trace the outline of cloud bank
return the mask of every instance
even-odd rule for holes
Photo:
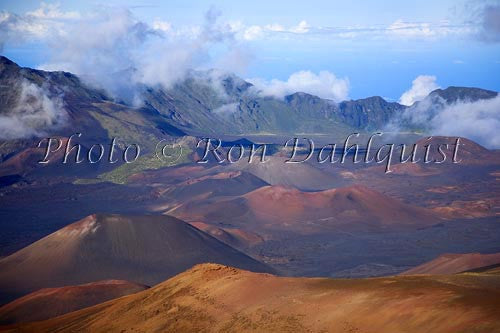
[[[101,8],[101,10],[78,20],[78,24],[69,25],[66,33],[53,36],[50,41],[54,51],[51,62],[41,66],[47,70],[63,69],[80,75],[92,84],[107,89],[114,96],[127,102],[138,102],[140,85],[155,86],[160,85],[167,89],[184,77],[189,69],[198,67],[211,62],[209,51],[217,45],[230,45],[235,47],[233,36],[228,26],[218,24],[217,19],[220,14],[213,8],[206,13],[204,24],[188,38],[180,37],[171,31],[169,24],[157,22],[152,26],[136,19],[129,10],[121,8]]]
[[[33,136],[38,136],[43,135],[46,131],[63,126],[67,119],[67,113],[64,107],[63,101],[61,96],[53,96],[44,88],[24,80],[20,83],[19,90],[19,97],[15,106],[7,113],[0,116],[0,139],[15,139]]]
[[[346,78],[339,78],[329,71],[321,71],[317,74],[310,71],[300,71],[292,74],[287,81],[283,81],[275,79],[269,81],[261,79],[248,79],[254,86],[258,94],[262,96],[270,96],[278,98],[282,98],[287,95],[297,92],[303,92],[318,96],[322,98],[329,99],[339,102],[347,99],[349,90],[349,80]]]
[[[43,4],[39,9],[20,15],[4,12],[0,14],[1,41],[5,43],[16,43],[22,41],[43,41],[51,47],[50,60],[39,67],[45,70],[62,70],[75,73],[92,85],[105,89],[118,100],[137,105],[141,103],[141,86],[161,86],[167,89],[184,78],[191,69],[223,68],[227,71],[242,73],[252,58],[251,51],[242,45],[239,41],[253,40],[269,33],[282,35],[286,34],[303,35],[311,32],[312,27],[304,20],[293,26],[286,27],[279,24],[271,24],[263,26],[247,26],[240,22],[224,23],[219,22],[220,13],[214,6],[205,13],[203,24],[191,26],[175,26],[168,22],[157,19],[151,24],[139,20],[126,8],[101,6],[88,13],[64,12],[56,5]],[[280,97],[299,91],[338,101],[348,98],[349,82],[346,78],[338,78],[332,73],[324,71],[317,74],[307,71],[301,71],[292,74],[287,81],[273,80],[269,81],[258,79],[252,80],[261,95]]]
[[[500,133],[497,128],[500,128],[500,97],[498,94],[497,97],[475,101],[459,100],[453,103],[447,103],[444,99],[439,96],[428,97],[406,109],[386,128],[387,131],[392,132],[411,129],[417,129],[428,135],[459,136],[468,138],[490,149],[500,149]]]
[[[151,25],[136,18],[129,9],[118,7],[99,7],[88,13],[62,12],[57,5],[42,5],[39,9],[20,15],[0,11],[0,45],[7,43],[15,44],[33,41],[45,43],[50,47],[50,60],[39,67],[45,70],[62,70],[75,73],[91,84],[105,89],[118,99],[131,103],[139,99],[141,85],[170,87],[185,76],[189,69],[208,67],[218,59],[228,59],[232,65],[232,70],[247,63],[247,51],[238,52],[239,46],[234,37],[234,33],[228,24],[219,24],[218,19],[221,13],[213,7],[207,10],[202,25],[176,29],[168,22],[156,21]]]
[[[436,89],[441,88],[437,85],[436,80],[437,80],[435,76],[425,75],[419,75],[412,83],[412,87],[408,91],[404,92],[400,98],[399,103],[404,105],[409,106],[418,101],[422,100],[431,92]]]
[[[430,119],[431,131],[437,135],[458,136],[462,136],[473,140],[489,148],[500,148],[500,113],[500,95],[495,98],[487,100],[481,100],[474,102],[460,102],[448,105],[441,110],[435,115],[431,115]]]

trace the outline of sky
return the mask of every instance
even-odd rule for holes
[[[439,1],[321,1],[317,0],[303,1],[191,1],[113,1],[109,2],[87,1],[14,1],[0,0],[0,53],[21,65],[50,70],[64,70],[91,77],[104,86],[121,92],[126,82],[113,81],[114,73],[136,69],[133,79],[140,83],[169,85],[180,79],[189,68],[200,69],[216,68],[233,72],[250,81],[270,95],[279,96],[298,90],[302,90],[335,100],[354,99],[377,95],[409,105],[437,87],[471,86],[500,91],[500,1]]]

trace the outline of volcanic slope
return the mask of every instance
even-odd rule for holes
[[[120,279],[148,285],[154,285],[199,263],[216,262],[256,271],[270,272],[270,268],[182,221],[170,216],[139,216],[105,215],[98,214],[89,216],[58,231],[5,258],[0,259],[0,282],[2,301],[6,301],[42,288],[79,284],[108,279]]]
[[[500,276],[494,273],[486,274],[466,274],[446,276],[413,276],[364,279],[286,278],[265,274],[253,273],[215,264],[202,264],[148,290],[45,321],[17,327],[20,332],[28,331],[45,332],[59,331],[64,332],[88,331],[95,332],[145,331],[184,332],[418,332],[500,332]]]
[[[265,163],[256,157],[250,164],[247,160],[242,160],[229,166],[230,169],[237,170],[242,170],[251,173],[263,180],[272,185],[291,186],[303,190],[323,190],[347,184],[341,177],[323,171],[311,164],[307,163],[284,163],[290,156],[273,155],[271,156],[265,156]]]
[[[120,280],[105,280],[91,283],[73,286],[68,286],[56,288],[45,288],[31,293],[1,307],[0,308],[0,324],[6,324],[44,320],[98,304],[113,299],[148,289],[147,286],[126,281]]]
[[[440,274],[453,274],[468,271],[483,267],[496,265],[500,264],[500,253],[489,254],[473,253],[468,253],[464,254],[444,254],[431,261],[422,264],[402,273],[404,275],[427,274],[431,274],[435,275]]]
[[[211,235],[221,241],[237,249],[247,249],[254,245],[264,242],[263,238],[257,234],[235,228],[228,228],[218,227],[207,223],[201,222],[191,222],[190,224],[199,229]]]
[[[436,223],[440,220],[438,216],[430,210],[409,205],[363,186],[356,185],[347,187],[315,192],[304,192],[293,188],[281,186],[265,186],[241,196],[187,203],[168,213],[191,222],[206,222],[219,223],[253,231],[260,234],[264,230],[287,230],[302,233],[311,233],[340,228],[354,230],[379,230],[386,229],[390,230],[403,229],[427,226]]]

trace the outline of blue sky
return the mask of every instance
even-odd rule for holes
[[[0,0],[0,36],[3,46],[2,54],[25,66],[86,72],[88,68],[108,68],[110,63],[117,64],[117,72],[130,64],[135,67],[139,52],[143,50],[162,50],[161,41],[152,42],[134,39],[92,31],[95,11],[102,13],[97,23],[124,17],[132,22],[141,22],[162,36],[162,40],[168,41],[169,49],[191,47],[193,52],[168,51],[163,58],[141,55],[140,67],[146,58],[165,70],[158,72],[167,77],[178,77],[171,67],[217,67],[233,71],[246,78],[255,78],[273,86],[293,88],[288,77],[300,71],[309,71],[315,74],[325,70],[332,75],[322,75],[332,86],[332,93],[325,92],[327,98],[359,98],[376,95],[396,100],[412,86],[412,81],[421,75],[434,76],[434,86],[473,86],[500,91],[500,32],[495,20],[499,12],[500,1],[278,1],[111,1],[105,5],[92,1],[64,1],[52,2]],[[119,45],[126,54],[133,48],[129,59],[105,49],[99,50],[99,40],[80,39],[88,35],[102,36],[104,44],[113,38],[112,46]],[[206,12],[210,9],[217,15],[217,23],[207,28]],[[84,54],[90,54],[94,65],[77,63]],[[151,77],[151,70],[146,66],[143,78],[153,82],[164,82]],[[115,7],[127,11],[127,15],[115,15]],[[114,29],[116,33],[128,34],[131,30]],[[106,62],[102,59],[117,56],[116,61]],[[72,44],[75,39],[66,35],[67,30],[80,42]],[[338,85],[348,83],[348,90],[340,89]],[[208,37],[199,38],[208,31]],[[182,59],[180,66],[176,61]]]

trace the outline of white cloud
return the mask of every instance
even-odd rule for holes
[[[408,91],[404,92],[400,98],[399,103],[403,104],[408,106],[413,104],[414,102],[422,100],[431,92],[440,87],[436,83],[436,77],[427,75],[419,75],[412,83],[412,87]]]
[[[489,148],[500,149],[500,131],[497,130],[500,128],[500,98],[498,95],[495,99],[481,100],[474,102],[458,102],[447,106],[431,118],[431,132],[437,135],[460,136],[471,139]]]
[[[171,32],[172,28],[172,24],[168,22],[161,20],[155,20],[152,25],[153,29],[161,31],[165,33]]]
[[[448,21],[430,22],[409,22],[399,19],[389,25],[383,26],[379,25],[369,26],[358,25],[352,26],[339,26],[335,27],[327,26],[315,26],[311,25],[305,20],[300,21],[297,25],[287,27],[276,22],[264,25],[246,25],[240,21],[230,23],[232,29],[238,38],[245,40],[288,38],[292,35],[317,36],[331,36],[342,39],[365,38],[370,38],[379,39],[383,38],[400,39],[434,39],[448,37],[451,35],[459,36],[469,34],[474,31],[473,27],[469,24],[454,24]]]
[[[19,86],[19,97],[15,106],[7,113],[0,116],[0,139],[14,139],[44,134],[48,130],[62,126],[67,121],[67,114],[64,108],[63,102],[61,96],[53,96],[45,89],[27,81],[22,81]]]
[[[470,23],[454,23],[447,20],[443,20],[435,22],[408,22],[401,19],[398,19],[388,26],[383,28],[381,32],[385,33],[385,36],[393,38],[433,40],[434,41],[440,38],[448,38],[452,36],[460,37],[471,36],[474,32],[476,28],[474,24]],[[373,28],[371,32],[377,35],[377,30]]]
[[[286,27],[278,23],[275,23],[263,25],[254,25],[246,26],[242,21],[233,22],[229,23],[231,29],[236,35],[240,39],[251,41],[252,40],[262,39],[269,38],[273,38],[277,36],[285,36],[288,34],[305,34],[309,33],[312,27],[304,20],[302,20],[296,26]]]
[[[332,73],[328,71],[322,71],[317,74],[310,71],[301,71],[291,74],[287,81],[283,81],[275,79],[268,81],[261,79],[248,79],[253,84],[260,95],[265,96],[272,96],[278,98],[282,98],[287,95],[297,92],[303,92],[318,96],[322,98],[331,99],[337,101],[341,101],[347,99],[349,90],[349,80],[346,78],[338,78]]]
[[[210,65],[214,68],[222,69],[226,72],[228,72],[243,76],[245,75],[247,69],[251,63],[254,59],[254,56],[252,50],[242,45],[237,45],[240,47],[233,47],[223,54],[213,60]]]
[[[412,23],[406,22],[400,19],[390,25],[387,29],[387,33],[406,37],[411,36],[431,36],[435,35],[438,31],[437,29],[432,29],[430,23]]]
[[[470,139],[488,148],[495,149],[500,149],[500,133],[498,129],[500,125],[500,96],[491,99],[479,100],[474,102],[462,100],[449,104],[438,95],[433,98],[428,98],[401,113],[387,128],[388,131],[396,131],[401,130],[402,123],[406,129],[407,126],[416,127],[424,131],[429,135],[460,136]]]
[[[228,24],[218,24],[218,19],[220,12],[212,6],[205,15],[205,22],[199,29],[191,30],[190,38],[186,39],[184,35],[170,34],[168,39],[156,39],[152,41],[148,41],[141,46],[142,50],[133,58],[135,71],[132,77],[133,81],[139,83],[147,85],[161,85],[167,88],[183,78],[190,69],[216,64],[218,59],[211,59],[209,52],[211,48],[220,44],[229,45],[227,52],[217,55],[217,58],[223,58],[229,60],[231,69],[236,71],[236,66],[245,66],[246,60],[245,52],[240,52],[239,46],[235,44],[233,28]]]
[[[60,10],[60,4],[50,4],[43,2],[41,2],[40,8],[36,9],[37,10],[27,12],[26,15],[32,17],[40,19],[76,19],[80,17],[79,13],[74,11],[66,12]]]
[[[240,21],[221,24],[214,24],[220,13],[212,7],[210,14],[206,16],[205,25],[194,25],[176,26],[160,18],[155,19],[150,25],[151,30],[170,38],[189,40],[199,39],[204,33],[206,39],[227,39],[230,35],[235,39],[241,41],[251,41],[265,39],[288,39],[299,35],[303,38],[312,38],[365,39],[429,39],[448,38],[452,35],[456,36],[481,35],[483,40],[498,41],[500,34],[498,25],[499,5],[480,6],[481,11],[476,18],[465,23],[457,23],[444,20],[432,22],[409,22],[399,19],[388,25],[321,26],[310,24],[304,19],[294,25],[286,26],[278,22],[272,22],[260,25],[252,24],[246,24]],[[68,34],[68,25],[81,21],[85,24],[95,13],[83,13],[72,11],[63,11],[58,4],[42,3],[39,9],[21,15],[5,12],[0,12],[0,46],[6,42],[17,43],[30,38],[46,38]],[[216,26],[216,30],[206,29],[211,25]],[[112,7],[106,7],[110,12],[115,11]]]
[[[283,32],[287,30],[281,24],[273,23],[274,24],[269,24],[265,26],[266,29],[270,31],[277,32]]]
[[[225,104],[221,106],[214,110],[213,111],[213,112],[218,114],[225,115],[231,114],[236,112],[239,111],[239,103],[228,103],[230,104]]]
[[[20,44],[34,38],[46,38],[49,27],[45,24],[36,20],[21,17],[15,14],[7,12],[0,12],[0,51],[2,51],[4,44],[9,42],[15,45]]]
[[[155,31],[145,24],[135,19],[128,10],[120,8],[101,8],[89,14],[71,24],[65,24],[65,34],[53,34],[45,40],[51,47],[51,56],[49,61],[39,67],[46,70],[65,70],[82,76],[87,82],[106,89],[112,94],[121,98],[128,95],[129,101],[133,98],[132,94],[133,88],[132,75],[136,67],[136,58],[148,39],[155,35]]]
[[[309,32],[310,28],[311,28],[306,21],[302,20],[297,26],[291,28],[290,31],[290,32],[297,33],[301,34]]]
[[[19,15],[5,11],[0,11],[0,52],[6,43],[11,43],[18,45],[26,41],[41,40],[48,38],[55,35],[64,35],[66,32],[66,25],[81,18],[79,12],[67,12],[61,11],[58,4],[47,4],[42,2],[40,8],[30,12],[28,12],[24,15]]]
[[[247,60],[246,52],[238,52],[239,48],[234,39],[234,34],[228,24],[219,24],[217,20],[219,14],[213,7],[206,13],[203,25],[177,28],[165,21],[155,20],[151,26],[139,20],[126,8],[102,7],[90,13],[80,15],[79,19],[64,22],[63,32],[50,33],[43,40],[52,47],[51,59],[40,67],[46,70],[64,70],[80,75],[89,83],[106,89],[118,99],[132,103],[139,102],[140,85],[159,85],[168,88],[185,77],[188,70],[213,65],[220,59],[225,58],[231,61],[232,66],[244,65]],[[223,43],[227,50],[219,51],[213,56],[210,51]],[[45,11],[41,16],[54,17],[61,15]],[[41,19],[30,21],[46,21]],[[243,59],[238,59],[240,55]]]
[[[262,27],[254,25],[255,26],[251,26],[245,29],[244,28],[243,37],[246,40],[254,40],[259,38],[263,36],[264,31]]]

